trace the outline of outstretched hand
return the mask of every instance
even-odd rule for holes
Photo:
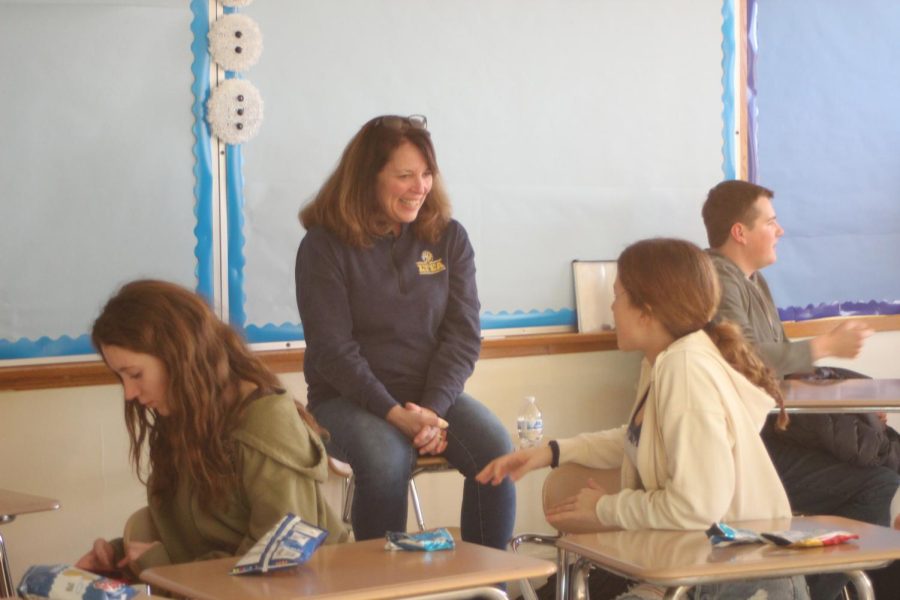
[[[476,475],[476,480],[483,484],[499,485],[507,475],[514,481],[517,481],[529,472],[535,469],[550,466],[552,459],[552,452],[549,446],[538,446],[519,450],[494,459]]]
[[[606,490],[592,479],[588,479],[586,487],[582,488],[577,494],[566,499],[545,511],[545,516],[548,522],[562,530],[580,530],[599,529],[603,526],[597,515],[596,506],[601,497],[607,494]]]
[[[848,321],[839,325],[829,332],[813,339],[813,359],[828,357],[853,358],[858,356],[866,339],[875,331],[860,321]]]

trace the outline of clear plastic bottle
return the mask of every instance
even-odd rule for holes
[[[526,396],[522,409],[517,418],[517,428],[520,448],[526,448],[536,446],[541,442],[543,435],[543,424],[542,413],[535,401],[535,396]]]

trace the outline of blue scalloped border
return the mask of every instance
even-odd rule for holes
[[[746,86],[747,96],[748,130],[747,135],[748,145],[747,149],[748,181],[758,183],[758,112],[756,74],[758,55],[757,17],[758,5],[756,0],[747,0],[747,79]]]
[[[228,145],[226,149],[226,181],[228,225],[228,263],[229,323],[238,330],[243,330],[246,319],[245,305],[246,297],[244,282],[244,269],[246,261],[243,251],[245,244],[243,230],[245,221],[244,214],[244,198],[243,157],[241,146]]]
[[[853,301],[826,303],[819,304],[815,306],[811,305],[804,307],[791,307],[784,309],[778,309],[781,319],[785,321],[800,321],[833,317],[862,316],[893,315],[900,315],[900,301],[876,301],[872,300],[867,302]]]
[[[210,150],[210,134],[205,119],[204,106],[209,93],[209,59],[207,38],[209,19],[208,4],[207,0],[191,0],[190,6],[192,13],[191,30],[193,37],[191,45],[193,82],[191,88],[193,96],[192,112],[194,119],[192,130],[195,140],[192,151],[195,159],[193,171],[195,179],[194,193],[195,201],[194,213],[197,222],[193,231],[196,239],[194,252],[197,262],[195,273],[198,282],[196,290],[212,302],[214,290],[214,249],[213,196],[212,191],[213,177]],[[65,334],[55,339],[45,336],[35,339],[21,338],[15,341],[0,338],[0,360],[95,354],[88,333],[74,338]]]
[[[522,328],[550,326],[577,326],[577,316],[575,310],[564,308],[556,311],[549,309],[542,311],[537,310],[508,312],[503,310],[497,313],[484,312],[480,317],[481,329],[499,329]],[[270,323],[263,326],[249,325],[244,330],[247,339],[252,343],[289,342],[303,340],[303,330],[300,324],[287,322],[280,325]]]
[[[210,147],[210,131],[205,119],[205,104],[210,93],[208,40],[209,16],[207,0],[191,0],[191,8],[193,15],[191,26],[193,37],[191,48],[193,56],[192,69],[193,79],[192,90],[194,97],[192,108],[194,119],[192,130],[195,140],[193,151],[195,161],[194,168],[195,184],[194,193],[196,201],[194,211],[197,221],[194,231],[197,242],[195,249],[197,264],[195,272],[198,281],[197,291],[206,297],[210,302],[214,302],[214,267],[213,178],[213,168]]]
[[[722,133],[723,137],[723,168],[724,178],[728,180],[735,178],[737,173],[735,153],[736,102],[735,77],[739,56],[737,52],[735,21],[735,0],[724,0],[721,13],[723,18],[722,31],[722,94],[723,109],[722,113],[723,125]]]

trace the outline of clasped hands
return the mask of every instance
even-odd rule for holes
[[[596,506],[601,497],[607,494],[606,490],[592,479],[588,479],[585,486],[576,494],[565,499],[545,510],[545,516],[548,522],[562,530],[573,528],[580,530],[601,529],[602,524],[597,516]],[[552,454],[549,445],[522,449],[497,458],[490,463],[476,476],[476,480],[483,484],[498,485],[507,475],[516,482],[533,469],[551,466]]]
[[[390,409],[386,416],[386,420],[398,429],[410,440],[420,455],[437,455],[443,453],[447,446],[447,433],[448,423],[431,410],[414,403],[409,402],[402,406],[398,405]]]

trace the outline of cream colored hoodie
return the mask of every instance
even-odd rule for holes
[[[638,401],[649,387],[635,465],[625,456],[624,445],[627,426],[605,431],[585,434],[559,441],[561,462],[573,462],[596,468],[622,468],[622,491],[601,497],[597,505],[597,514],[602,524],[627,529],[705,529],[715,522],[790,517],[791,511],[786,494],[759,435],[766,416],[775,405],[774,399],[728,365],[705,331],[696,331],[677,340],[658,356],[653,366],[644,360],[638,388]]]

